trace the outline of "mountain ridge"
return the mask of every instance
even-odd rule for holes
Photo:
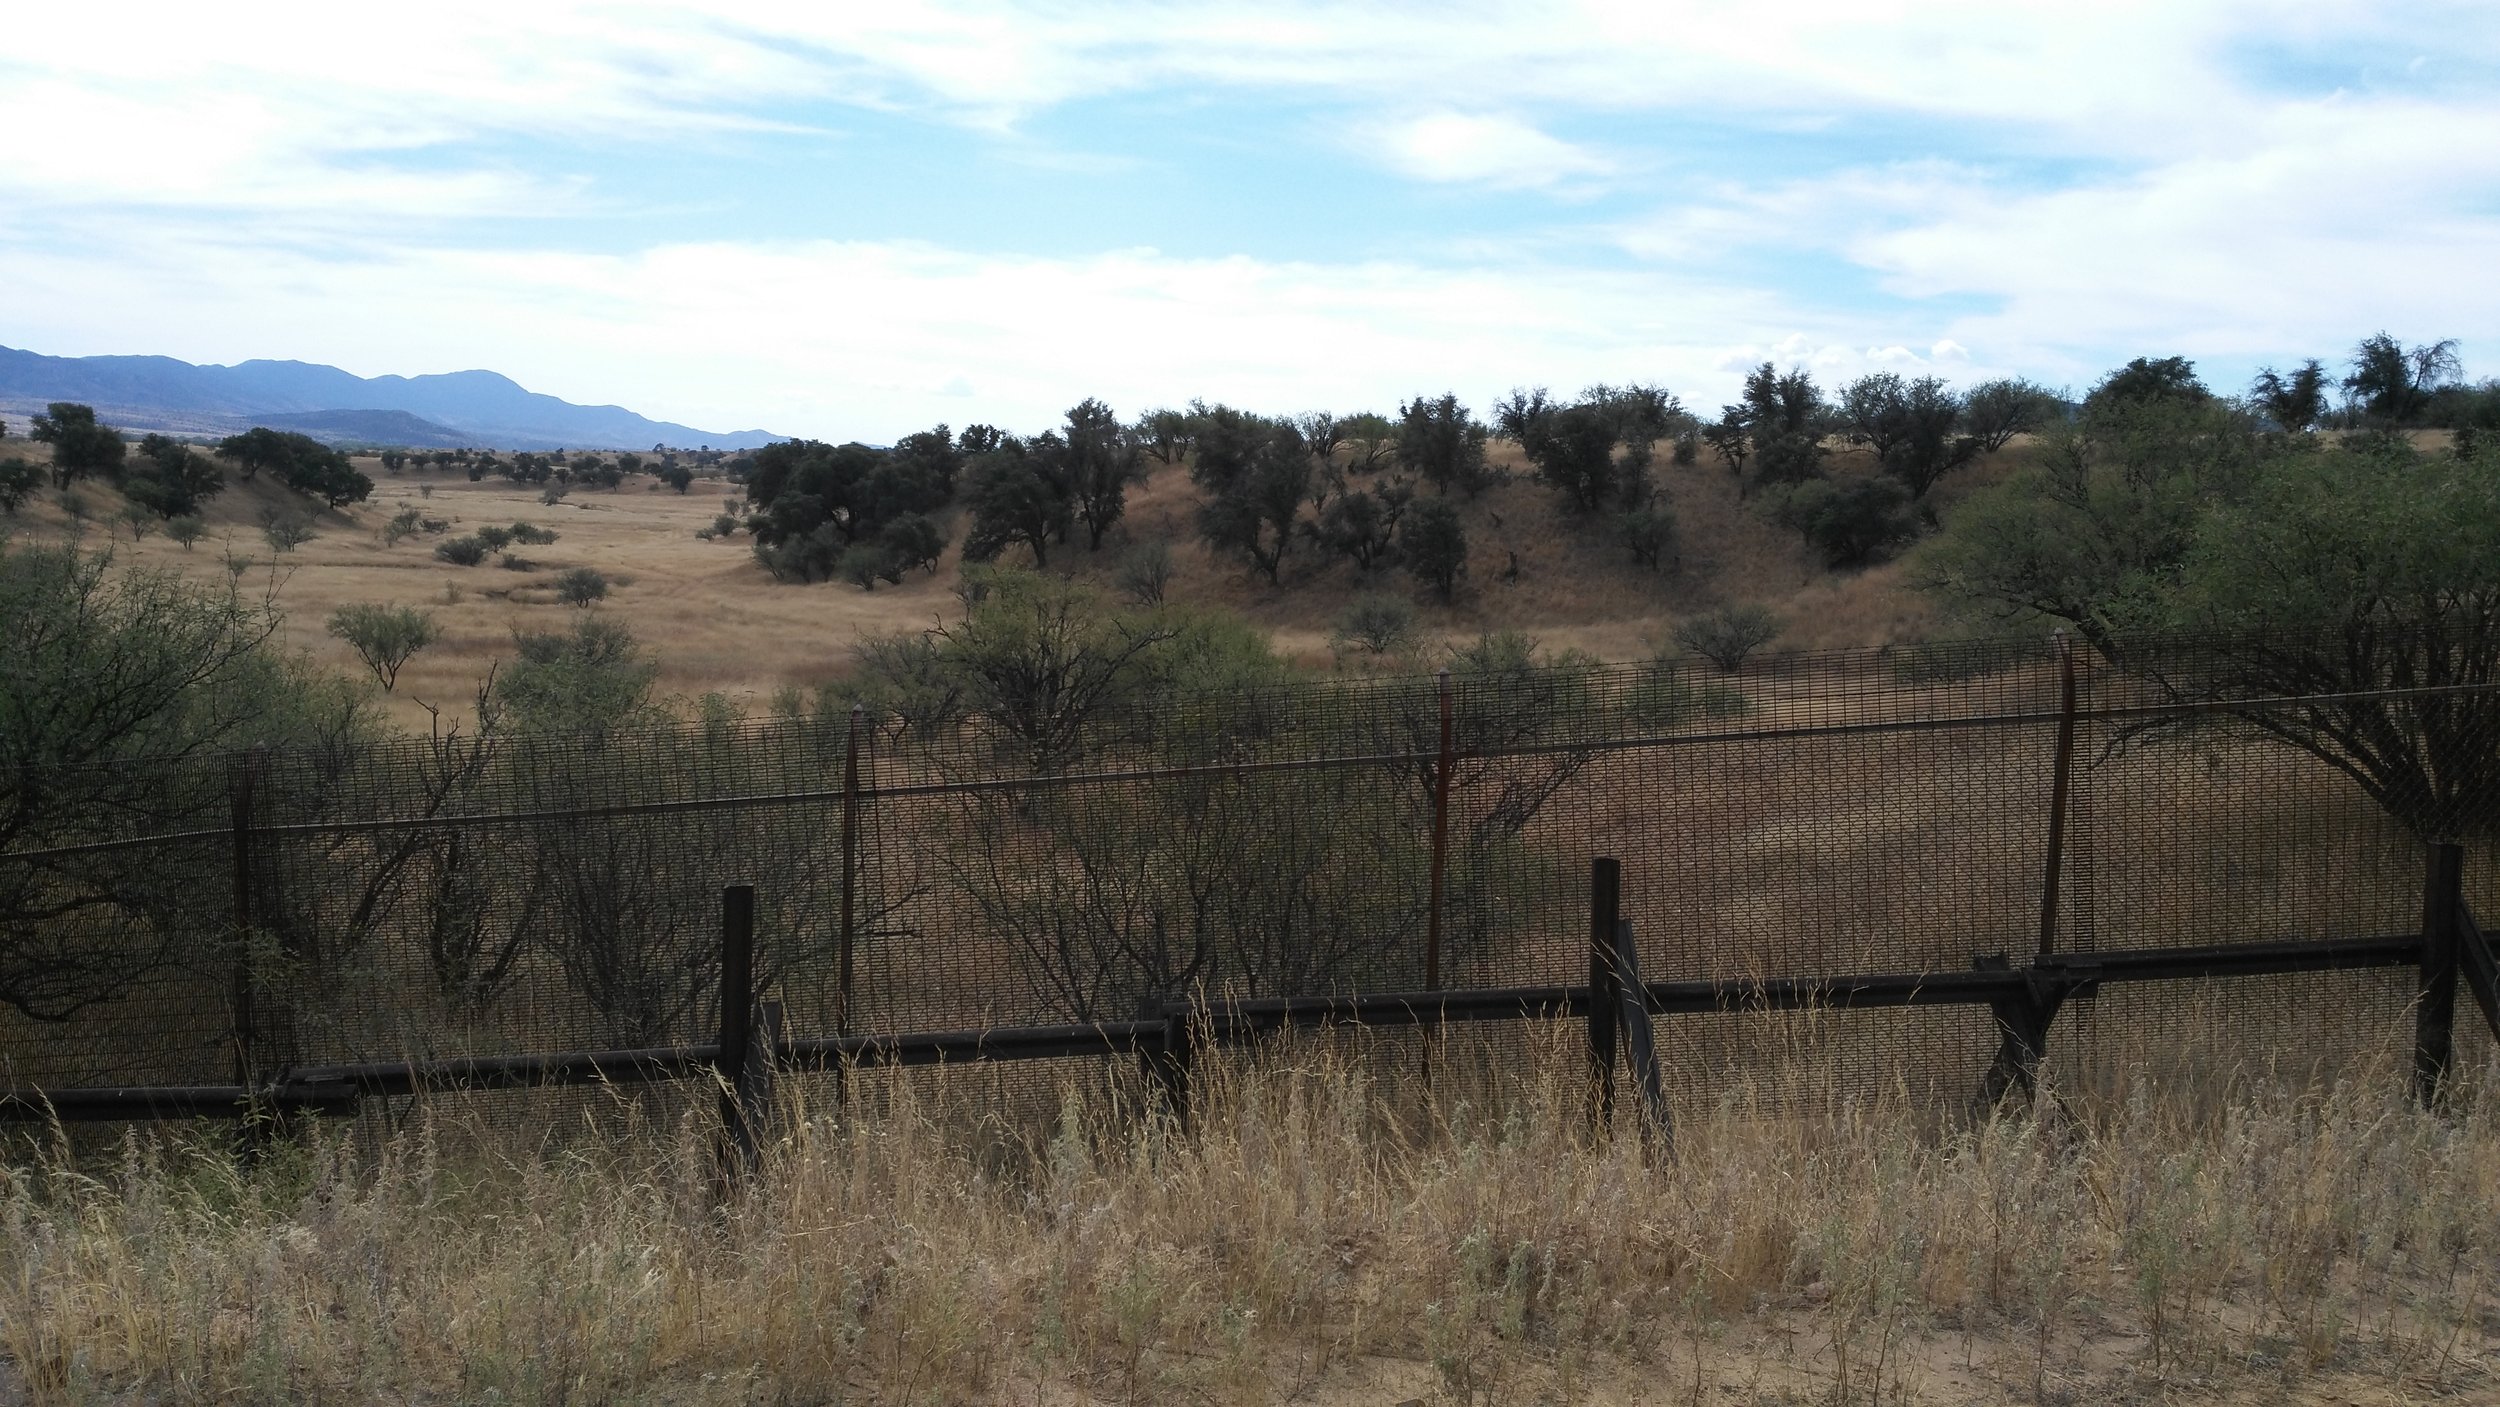
[[[136,354],[65,358],[0,346],[0,412],[29,413],[56,399],[86,403],[123,428],[198,433],[229,432],[264,423],[335,439],[372,440],[346,427],[375,428],[396,422],[370,418],[395,413],[414,419],[408,430],[450,443],[518,450],[569,449],[647,450],[656,444],[745,450],[786,437],[758,429],[724,432],[653,420],[616,405],[585,406],[528,390],[502,373],[480,369],[412,376],[360,377],[328,364],[258,358],[230,365],[196,364],[161,355]],[[308,417],[300,426],[278,425],[278,419]],[[315,428],[339,417],[336,428]]]

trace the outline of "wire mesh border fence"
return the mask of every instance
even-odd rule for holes
[[[2420,683],[2277,698],[2199,692],[2198,646],[2168,650],[2154,669],[2077,665],[2036,645],[1787,656],[1725,676],[1659,663],[1293,686],[1240,698],[1168,701],[1151,727],[1123,719],[1073,754],[1037,755],[1031,736],[978,718],[907,719],[855,713],[829,729],[822,720],[686,731],[643,740],[516,740],[494,757],[502,809],[468,808],[483,750],[456,737],[403,744],[360,757],[236,757],[203,763],[162,790],[228,804],[227,824],[86,838],[0,853],[0,867],[74,866],[127,852],[193,856],[194,877],[224,848],[234,872],[228,937],[177,959],[197,980],[193,995],[223,987],[221,1009],[188,1014],[233,1060],[225,1081],[17,1091],[0,1110],[121,1116],[280,1104],[339,1107],[378,1089],[718,1075],[722,1051],[750,1043],[646,1041],[603,1050],[324,1063],[284,1031],[297,1015],[283,990],[303,953],[272,952],[257,862],[327,845],[488,837],[551,826],[595,836],[669,817],[725,833],[753,816],[795,816],[834,829],[834,843],[811,845],[813,867],[768,902],[799,902],[825,932],[824,974],[834,989],[803,1029],[789,1026],[757,1059],[837,1065],[1121,1053],[1166,1063],[1202,1027],[1221,1043],[1272,1027],[1493,1013],[1582,1017],[1606,1005],[1601,963],[1589,983],[1441,992],[1447,831],[1464,766],[1480,790],[1518,786],[1503,767],[1566,775],[1605,757],[1914,735],[2056,738],[2036,951],[2001,971],[1854,971],[1664,978],[1643,984],[1662,1012],[1965,1002],[1989,1008],[2001,1052],[2023,1047],[2036,1062],[2048,1021],[2065,999],[2097,990],[2106,972],[2058,952],[2059,901],[2084,884],[2059,874],[2078,729],[2113,741],[2145,727],[2484,704],[2495,686]],[[875,901],[863,904],[863,870],[881,859],[862,819],[883,807],[996,804],[1012,823],[1016,809],[1048,794],[1110,799],[1151,787],[1247,787],[1294,775],[1371,772],[1406,790],[1433,831],[1419,904],[1423,953],[1404,984],[1259,997],[1165,983],[1133,1014],[859,1033],[855,980]],[[2297,940],[2298,950],[2214,958],[2205,976],[2423,961],[2425,939],[2343,932]],[[726,976],[727,950],[702,941],[705,926],[687,902],[676,904],[679,945],[697,956],[658,1033],[699,1017],[708,989]],[[2452,960],[2479,1001],[2474,954],[2464,942]],[[716,1015],[749,1007],[710,990]]]

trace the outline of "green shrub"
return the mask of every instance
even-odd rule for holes
[[[1783,625],[1771,610],[1754,603],[1733,603],[1680,623],[1671,634],[1674,642],[1686,651],[1707,660],[1727,672],[1736,672],[1752,654],[1777,637]]]

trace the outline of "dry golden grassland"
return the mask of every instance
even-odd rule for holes
[[[1198,1124],[1183,1132],[1147,1112],[1123,1075],[1061,1068],[1058,1118],[1002,1125],[998,1069],[857,1079],[850,1104],[814,1107],[791,1086],[757,1172],[725,1190],[700,1118],[653,1124],[623,1095],[569,1126],[475,1126],[456,1099],[417,1113],[392,1134],[316,1133],[246,1168],[211,1135],[133,1136],[116,1156],[35,1155],[0,1173],[0,1402],[1017,1403],[2466,1403],[2500,1394],[2500,1120],[2467,1089],[2443,1116],[2410,1108],[2394,1061],[2322,1078],[2191,1049],[2116,1058],[2096,1091],[1973,1122],[1862,1091],[1767,1116],[1742,1082],[1683,1112],[1673,1150],[1591,1135],[1580,1056],[1566,1030],[1504,1029],[1490,1059],[1445,1051],[1431,1089],[1358,1042],[1307,1042],[1204,1066]]]
[[[323,625],[340,605],[394,603],[433,610],[445,636],[409,664],[388,704],[402,725],[424,726],[423,701],[464,717],[484,671],[510,654],[513,629],[548,629],[566,616],[551,583],[564,567],[593,566],[614,583],[604,609],[626,620],[659,659],[661,695],[733,694],[757,712],[782,684],[811,685],[847,672],[852,647],[864,637],[926,627],[955,611],[960,563],[951,549],[935,573],[867,593],[844,583],[776,583],[754,562],[745,533],[705,543],[694,536],[739,490],[721,480],[700,480],[683,496],[638,475],[619,490],[577,489],[558,505],[541,504],[538,489],[430,469],[389,475],[369,456],[355,461],[378,485],[370,502],[318,516],[315,538],[291,553],[274,553],[260,536],[263,511],[308,506],[274,484],[234,482],[205,508],[210,534],[188,552],[156,531],[134,544],[121,520],[122,500],[106,483],[83,483],[75,492],[89,504],[84,540],[113,546],[121,560],[173,567],[204,580],[223,581],[228,556],[251,559],[246,585],[274,583],[288,641],[340,673],[363,674],[363,666]],[[1516,473],[1470,506],[1471,568],[1458,601],[1447,606],[1400,571],[1363,575],[1298,543],[1276,588],[1236,561],[1212,557],[1190,528],[1198,494],[1181,468],[1157,468],[1099,555],[1072,544],[1053,553],[1052,568],[1109,581],[1118,555],[1135,541],[1166,540],[1173,551],[1172,600],[1235,610],[1272,635],[1279,652],[1307,665],[1326,666],[1333,625],[1353,597],[1375,589],[1413,597],[1429,637],[1465,640],[1486,629],[1522,629],[1552,649],[1581,648],[1608,660],[1645,657],[1676,620],[1733,600],[1769,602],[1790,624],[1782,649],[1875,645],[1922,637],[1936,626],[1931,605],[1903,586],[1898,564],[1839,574],[1823,569],[1792,532],[1767,520],[1714,459],[1657,470],[1679,517],[1678,547],[1669,569],[1654,573],[1632,562],[1604,525],[1576,520],[1518,464],[1516,447],[1497,443],[1493,457]],[[434,558],[435,536],[383,545],[381,526],[406,505],[452,521],[449,536],[523,520],[561,533],[553,546],[519,549],[534,568],[459,567]],[[74,526],[49,489],[35,496],[5,528],[35,540],[58,540]],[[1938,490],[1947,500],[2026,453],[2022,445]],[[0,452],[45,461],[49,447],[11,439]],[[1866,472],[1855,451],[1834,456],[1843,472]]]

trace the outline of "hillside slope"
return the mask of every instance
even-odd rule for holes
[[[199,433],[230,433],[273,416],[350,411],[400,411],[449,430],[454,444],[535,450],[566,448],[645,450],[656,444],[748,449],[781,438],[763,430],[709,431],[647,418],[616,405],[584,406],[529,391],[497,372],[476,370],[430,375],[362,378],[332,366],[290,361],[252,360],[230,366],[197,365],[164,356],[55,357],[0,346],[0,412],[22,417],[54,400],[92,404],[109,420],[130,429]]]

